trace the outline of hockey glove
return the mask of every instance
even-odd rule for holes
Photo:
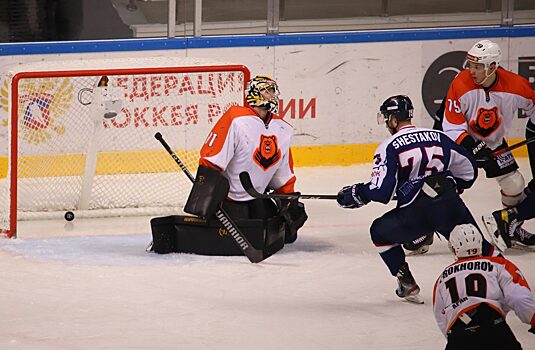
[[[308,218],[305,208],[304,204],[297,199],[292,200],[280,199],[279,202],[280,211],[279,215],[283,217],[286,223],[285,238],[285,243],[293,243],[297,238],[297,233],[298,229],[302,227]],[[299,192],[292,193],[293,194],[299,195]]]
[[[337,197],[337,201],[340,206],[344,208],[351,208],[349,209],[359,208],[365,205],[371,201],[366,197],[363,190],[364,188],[364,183],[359,183],[351,186],[346,186],[341,189],[338,193]]]
[[[472,150],[472,154],[474,155],[478,168],[484,168],[488,163],[493,161],[492,150],[488,147],[486,145],[484,141],[480,141],[480,142],[476,144]]]
[[[525,194],[529,196],[530,195],[535,195],[535,178],[529,182],[524,190]]]
[[[476,142],[473,137],[468,135],[461,141],[461,145],[471,152],[475,159],[478,168],[483,168],[492,161],[493,161],[492,150],[485,145],[487,144],[483,141]]]

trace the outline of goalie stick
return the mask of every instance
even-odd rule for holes
[[[270,198],[285,199],[289,200],[298,199],[325,199],[336,200],[338,195],[315,195],[293,194],[263,194],[258,192],[254,187],[251,180],[249,173],[244,171],[239,174],[240,181],[246,192],[251,196],[255,198],[259,198],[263,199]]]
[[[220,206],[215,215],[225,229],[226,229],[247,258],[253,263],[258,263],[266,259],[284,247],[284,239],[280,239],[263,249],[256,249],[243,234],[225,211]],[[154,136],[162,145],[184,172],[191,182],[195,181],[193,176],[184,164],[163,138],[162,134],[158,132]]]
[[[496,151],[491,154],[493,155],[491,156],[496,157],[505,153],[513,150],[520,147],[535,141],[535,136],[529,138],[512,145],[502,149]]]

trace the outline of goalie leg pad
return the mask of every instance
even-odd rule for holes
[[[266,227],[265,246],[269,246],[280,240],[285,241],[286,227],[285,219],[281,216],[275,216],[266,220]]]
[[[501,189],[502,203],[505,207],[509,207],[514,206],[524,200],[526,196],[524,192],[525,182],[523,177],[521,173],[517,170],[512,172],[498,177],[496,179]]]
[[[175,251],[175,237],[174,220],[174,216],[168,216],[164,217],[160,217],[154,218],[150,221],[153,240],[152,251],[159,254],[167,254]]]
[[[242,251],[227,231],[217,219],[207,219],[190,216],[168,216],[150,220],[154,244],[153,248],[156,253],[163,254],[174,252],[191,253],[203,255],[230,256],[244,255]],[[235,220],[235,224],[254,247],[258,249],[262,249],[271,243],[281,239],[284,234],[282,218],[273,218],[266,221],[258,219]]]
[[[278,214],[278,207],[272,199],[255,199],[246,202],[224,201],[223,203],[223,207],[228,214],[239,223],[240,223],[247,219],[262,219],[265,223],[265,246],[269,246],[280,239],[284,240],[286,226],[284,217]]]
[[[205,166],[199,166],[194,184],[187,201],[184,210],[187,213],[203,217],[207,217],[212,216],[216,212],[219,205],[226,197],[229,191],[229,182],[218,170]]]
[[[270,199],[252,199],[254,200],[240,202],[227,200],[223,202],[222,206],[228,215],[235,220],[246,219],[267,219],[277,215],[278,213],[278,208],[274,202]]]

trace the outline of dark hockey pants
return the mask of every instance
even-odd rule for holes
[[[437,231],[447,239],[455,226],[459,224],[471,223],[478,227],[476,222],[469,210],[454,189],[443,194],[432,198],[421,192],[414,202],[404,208],[394,208],[375,220],[370,227],[371,240],[378,249],[387,248],[379,254],[394,277],[398,271],[405,261],[405,254],[400,244],[408,243],[431,232]],[[489,242],[483,241],[483,255],[491,255],[493,250]]]

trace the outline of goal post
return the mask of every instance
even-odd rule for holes
[[[231,105],[244,105],[244,89],[250,77],[249,69],[245,65],[221,63],[197,59],[156,57],[152,58],[55,61],[21,65],[4,73],[0,93],[0,112],[5,130],[0,135],[0,231],[9,237],[17,237],[17,220],[63,217],[65,211],[73,211],[77,217],[94,217],[140,215],[165,215],[181,212],[191,185],[153,136],[160,131],[192,171],[197,171],[198,152],[213,124]]]

